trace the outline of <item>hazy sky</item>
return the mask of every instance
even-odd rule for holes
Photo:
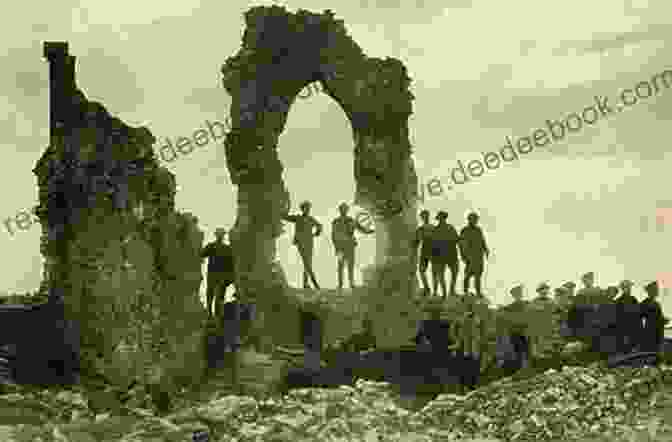
[[[594,95],[606,95],[615,106],[619,92],[672,67],[664,45],[672,40],[671,7],[662,1],[572,0],[561,2],[475,0],[443,1],[310,1],[283,2],[292,12],[302,7],[317,12],[330,8],[344,22],[350,34],[369,56],[399,58],[407,65],[415,98],[410,124],[415,163],[421,182],[437,177],[447,184],[458,159],[465,163],[504,146],[506,139],[530,135],[548,119],[557,119],[594,104]],[[485,277],[487,292],[497,303],[508,299],[505,290],[515,283],[524,282],[528,298],[542,278],[555,285],[594,269],[599,285],[612,284],[627,276],[638,284],[636,295],[642,297],[641,284],[671,270],[669,250],[672,226],[656,232],[656,209],[672,206],[666,183],[672,157],[668,144],[672,114],[672,88],[568,136],[561,142],[539,149],[437,197],[426,197],[425,208],[448,210],[450,222],[461,228],[467,211],[478,210],[494,256]],[[101,101],[111,114],[132,125],[146,125],[163,145],[166,137],[189,136],[207,120],[225,121],[231,100],[221,85],[220,65],[239,49],[244,26],[242,14],[251,6],[272,2],[214,1],[97,1],[77,2],[65,0],[54,3],[17,2],[6,12],[0,41],[2,58],[0,106],[4,169],[0,182],[5,190],[0,212],[3,219],[37,203],[36,179],[31,170],[48,144],[48,64],[42,57],[43,40],[67,40],[77,60],[77,82],[89,99]],[[353,201],[354,189],[351,128],[342,110],[327,95],[317,94],[295,103],[278,147],[295,210],[302,199],[313,200],[315,215],[328,227],[341,201]],[[177,208],[197,215],[209,241],[216,226],[231,227],[235,217],[235,192],[226,169],[223,146],[212,143],[167,165],[178,177]],[[3,228],[0,245],[7,260],[0,290],[21,291],[37,289],[42,274],[38,225],[11,235]],[[336,286],[335,262],[327,231],[316,247],[316,273],[323,286]],[[279,242],[280,255],[291,284],[300,284],[300,266],[289,228]],[[372,264],[375,246],[373,238],[360,239],[358,265]],[[671,315],[672,301],[665,308]]]

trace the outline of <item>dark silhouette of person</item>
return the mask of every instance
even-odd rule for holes
[[[609,302],[610,301],[614,301],[618,295],[619,289],[617,286],[608,286],[603,292],[603,296],[605,297],[605,301]]]
[[[226,289],[235,282],[234,256],[231,246],[223,241],[228,231],[223,228],[218,228],[215,232],[216,240],[206,245],[201,254],[201,258],[208,258],[207,288],[206,295],[207,310],[209,315],[214,315],[213,302],[217,296],[225,297]]]
[[[349,207],[346,203],[341,203],[339,207],[340,216],[334,219],[332,223],[332,242],[334,246],[337,257],[338,290],[341,290],[343,285],[343,274],[344,266],[347,264],[350,289],[354,288],[354,273],[355,251],[357,243],[354,235],[356,230],[366,234],[370,234],[374,233],[374,229],[369,229],[361,225],[358,221],[347,215]]]
[[[602,293],[602,289],[595,284],[595,273],[591,271],[584,274],[581,278],[584,287],[578,290],[575,297],[575,303],[582,305],[587,305],[596,303],[600,297]]]
[[[489,250],[482,229],[478,225],[479,215],[473,212],[468,215],[468,224],[460,231],[460,250],[463,261],[465,264],[465,272],[463,285],[464,293],[469,293],[470,280],[473,278],[477,296],[482,297],[482,277],[484,270],[484,259],[489,256]]]
[[[529,303],[523,300],[523,285],[518,285],[509,290],[510,295],[514,298],[513,302],[501,308],[501,312],[505,321],[508,334],[511,340],[516,356],[516,361],[505,369],[512,372],[529,365],[530,351],[530,343],[527,334],[527,328],[523,321],[524,317],[530,309]]]
[[[670,321],[663,316],[662,309],[657,299],[659,294],[659,286],[657,281],[654,281],[643,287],[647,293],[647,298],[640,303],[641,317],[643,321],[640,343],[640,350],[647,352],[660,352],[664,337],[664,330],[665,324]]]
[[[431,257],[432,232],[434,227],[430,224],[429,219],[430,214],[428,210],[421,210],[420,215],[423,224],[417,228],[414,243],[414,249],[417,254],[419,250],[418,269],[423,288],[423,296],[429,296],[431,289],[426,275]]]
[[[313,270],[314,237],[318,236],[322,233],[323,227],[314,217],[310,215],[311,203],[306,200],[300,204],[301,215],[293,215],[285,214],[282,218],[286,221],[294,223],[295,227],[295,234],[293,243],[297,248],[303,264],[303,289],[309,289],[309,278],[315,289],[320,289]]]
[[[620,283],[621,295],[615,300],[618,307],[617,311],[620,342],[620,352],[625,353],[632,352],[641,333],[641,326],[639,301],[631,294],[632,282],[628,280],[625,280]]]
[[[572,281],[567,281],[561,286],[567,290],[567,294],[568,300],[573,302],[575,295],[576,284]]]
[[[438,296],[438,286],[441,285],[444,300],[447,294],[446,285],[445,274],[446,266],[451,270],[451,279],[450,292],[451,296],[456,296],[455,290],[459,267],[458,244],[459,240],[459,236],[453,225],[445,223],[448,216],[446,211],[441,211],[435,216],[438,222],[432,232],[432,238],[431,259],[433,279],[433,292],[434,296]]]

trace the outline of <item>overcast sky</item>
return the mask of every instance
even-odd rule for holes
[[[436,177],[448,186],[452,168],[505,145],[506,139],[530,135],[548,119],[557,119],[594,104],[594,95],[606,95],[615,106],[619,92],[672,67],[664,45],[672,39],[671,8],[665,1],[569,0],[562,2],[471,0],[393,1],[308,1],[283,2],[291,11],[332,9],[368,56],[398,58],[407,66],[415,98],[410,125],[415,164],[422,183]],[[672,88],[566,137],[563,142],[540,148],[510,163],[424,202],[428,210],[448,210],[450,222],[461,228],[467,211],[478,210],[494,256],[486,274],[486,290],[496,303],[509,300],[506,290],[518,281],[526,284],[526,296],[532,298],[536,284],[546,279],[554,286],[594,269],[599,285],[613,284],[626,277],[640,285],[672,270],[669,252],[672,226],[656,231],[656,208],[672,207],[668,184],[671,155],[668,145],[672,114]],[[251,6],[272,2],[182,0],[178,2],[117,0],[77,2],[65,0],[54,3],[16,2],[6,14],[0,42],[1,65],[0,126],[4,171],[0,178],[4,190],[0,213],[2,220],[36,204],[38,192],[32,169],[48,143],[48,66],[41,53],[43,40],[67,40],[77,60],[77,82],[88,98],[102,102],[111,114],[132,125],[146,125],[159,140],[155,148],[204,126],[206,120],[225,121],[231,100],[221,85],[220,65],[239,49],[244,28],[243,13]],[[341,201],[353,201],[354,189],[351,128],[341,108],[324,93],[294,103],[279,148],[294,209],[302,199],[313,200],[315,215],[328,227]],[[223,146],[213,142],[167,165],[178,177],[177,208],[197,215],[209,241],[216,226],[230,227],[235,220],[235,193],[226,168]],[[3,226],[0,245],[6,258],[0,291],[24,291],[38,288],[43,264],[39,249],[39,225],[10,235]],[[335,260],[327,231],[316,247],[316,273],[323,286],[335,287]],[[300,284],[300,263],[289,232],[279,240],[280,256],[292,284]],[[375,246],[373,238],[360,239],[358,266],[372,264]],[[665,301],[667,313],[672,315],[672,302]]]

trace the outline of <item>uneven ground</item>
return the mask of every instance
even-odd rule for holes
[[[172,411],[163,413],[154,409],[149,393],[137,388],[127,392],[116,392],[108,388],[95,387],[86,379],[83,385],[67,389],[41,389],[3,385],[0,391],[0,441],[56,441],[61,442],[134,441],[209,441],[278,441],[482,441],[619,442],[672,440],[672,364],[646,369],[605,369],[599,363],[542,372],[520,372],[515,377],[498,380],[464,396],[445,394],[431,400],[419,397],[402,399],[393,385],[359,381],[354,388],[296,390],[284,397],[272,395],[264,379],[276,379],[286,363],[279,358],[270,360],[248,360],[240,375],[243,382],[239,388],[232,388],[227,370],[216,371],[208,383],[195,391],[182,391],[174,398]],[[358,327],[346,320],[341,327]],[[332,338],[342,333],[329,331]]]
[[[667,441],[672,440],[672,389],[663,383],[672,381],[672,366],[664,365],[659,368],[607,370],[596,364],[586,367],[570,367],[529,377],[522,373],[515,379],[503,379],[463,396],[445,394],[423,405],[423,400],[403,400],[389,384],[359,381],[354,388],[296,390],[284,397],[274,397],[251,385],[244,387],[246,396],[235,395],[222,371],[198,392],[183,392],[175,399],[173,411],[161,414],[153,408],[148,394],[139,390],[130,390],[124,403],[112,390],[95,390],[82,387],[43,390],[6,386],[0,397],[0,441],[35,441],[84,442],[107,441],[193,441],[198,434],[207,434],[210,441],[447,441],[458,439],[468,441],[549,441],[566,442]],[[258,362],[247,368],[247,376],[256,376],[268,366]]]

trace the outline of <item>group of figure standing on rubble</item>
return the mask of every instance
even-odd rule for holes
[[[619,319],[616,323],[622,340],[620,347],[624,351],[636,348],[646,351],[661,347],[666,320],[657,299],[659,294],[659,284],[655,281],[644,286],[648,298],[640,303],[631,293],[633,282],[626,280],[615,286],[602,289],[595,285],[595,273],[589,272],[582,276],[583,287],[575,294],[576,283],[570,281],[554,289],[554,298],[550,296],[551,288],[545,281],[536,288],[537,297],[530,302],[523,300],[523,285],[517,285],[509,291],[515,302],[501,308],[502,312],[522,312],[530,308],[544,308],[567,313],[572,306],[583,306],[609,302],[617,304]],[[445,276],[446,267],[451,271],[450,295],[456,295],[455,289],[459,267],[460,256],[465,265],[464,276],[464,293],[469,295],[469,283],[473,278],[477,297],[484,299],[481,289],[485,260],[491,254],[482,230],[478,224],[479,216],[472,212],[467,216],[468,224],[458,233],[454,227],[446,222],[448,215],[444,210],[437,213],[435,226],[429,223],[430,213],[426,209],[419,213],[423,224],[418,227],[414,243],[420,276],[425,295],[431,293],[426,275],[430,263],[432,267],[433,295],[437,295],[441,285],[443,298],[447,295]],[[230,245],[224,242],[227,231],[220,228],[215,231],[216,240],[203,249],[201,256],[209,258],[206,296],[208,313],[213,314],[213,301],[217,298],[223,299],[227,288],[235,283],[234,258]],[[365,227],[348,215],[348,205],[344,203],[339,206],[340,215],[333,220],[331,236],[338,263],[338,289],[343,288],[343,268],[347,267],[350,286],[354,287],[354,269],[356,241],[355,231],[370,234],[374,231]],[[283,213],[283,219],[295,225],[294,243],[304,264],[303,279],[305,288],[309,288],[309,281],[318,290],[319,286],[312,265],[314,238],[322,234],[323,226],[310,214],[311,203],[306,201],[300,204],[301,214]],[[513,326],[510,335],[510,343],[522,359],[530,353],[530,337]],[[586,313],[580,308],[573,308],[570,323],[581,322]]]
[[[550,285],[544,282],[536,288],[537,297],[530,301],[523,300],[523,285],[517,285],[508,292],[515,300],[509,304],[498,309],[502,314],[518,314],[518,318],[525,318],[525,313],[533,310],[548,309],[557,318],[562,318],[570,328],[575,329],[591,326],[595,314],[602,315],[608,324],[604,332],[616,338],[614,353],[626,354],[633,351],[652,352],[661,351],[664,338],[664,329],[669,320],[664,317],[658,298],[661,288],[656,280],[643,286],[648,297],[640,303],[632,294],[633,281],[623,279],[618,286],[610,286],[604,289],[595,285],[595,272],[588,272],[581,277],[583,285],[575,294],[576,283],[569,281],[554,290],[554,299],[550,295]],[[545,352],[540,343],[542,337],[536,336],[519,321],[512,321],[507,325],[508,333],[499,337],[500,344],[509,345],[516,356],[512,360],[519,366],[525,366],[530,358],[531,346],[538,357]],[[564,342],[559,334],[546,340],[551,346],[555,344],[563,346]],[[597,310],[605,304],[614,308],[600,312]]]
[[[456,286],[459,269],[460,256],[465,265],[463,290],[465,294],[469,293],[470,280],[473,279],[477,296],[482,297],[482,281],[485,259],[489,257],[490,252],[482,230],[478,224],[479,216],[473,212],[467,216],[468,224],[458,233],[454,226],[447,223],[448,213],[444,211],[439,211],[436,216],[437,223],[433,226],[430,222],[430,211],[422,210],[419,214],[423,224],[417,228],[414,244],[423,291],[426,296],[430,293],[429,285],[426,274],[431,262],[434,296],[438,296],[438,287],[441,287],[443,299],[447,294],[445,273],[447,267],[451,272],[450,295],[456,296]]]
[[[228,287],[234,284],[235,278],[234,256],[231,246],[224,241],[227,231],[221,227],[215,230],[216,240],[208,244],[200,254],[203,259],[208,258],[208,263],[206,301],[207,311],[213,315],[213,304],[215,300],[223,300],[225,294]],[[342,289],[344,272],[347,267],[350,288],[355,288],[354,277],[355,253],[357,242],[355,236],[356,231],[366,234],[371,234],[375,231],[364,226],[352,217],[348,215],[349,207],[346,203],[341,203],[338,208],[340,215],[332,221],[331,237],[337,259],[338,289]],[[314,289],[320,289],[313,267],[314,238],[321,235],[323,230],[322,224],[310,214],[312,204],[308,201],[304,201],[300,205],[301,214],[283,213],[282,220],[295,224],[295,231],[293,243],[297,248],[303,264],[303,287],[309,289],[311,282]]]

